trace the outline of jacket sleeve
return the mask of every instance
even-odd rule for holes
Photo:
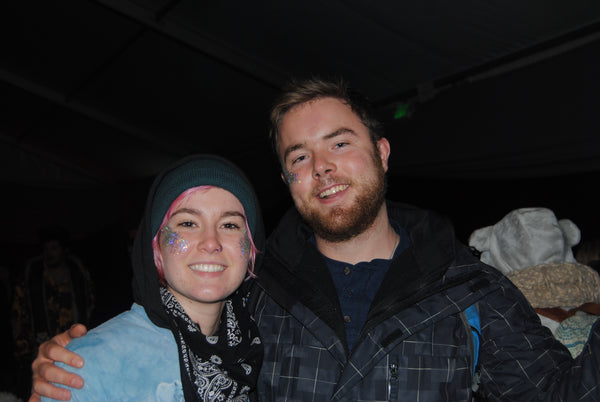
[[[481,319],[482,339],[480,354],[480,371],[481,375],[480,392],[490,400],[499,401],[530,401],[600,400],[600,326],[594,325],[588,343],[577,359],[573,359],[567,348],[556,340],[549,329],[541,325],[539,318],[523,294],[507,278],[502,278],[503,285],[501,289],[488,295],[479,303]]]

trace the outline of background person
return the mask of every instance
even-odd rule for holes
[[[31,388],[30,375],[31,365],[39,345],[54,336],[66,330],[75,323],[89,325],[95,305],[95,296],[93,283],[89,271],[79,258],[71,252],[69,230],[57,225],[44,227],[39,232],[40,255],[30,259],[25,263],[24,273],[16,285],[12,293],[11,321],[14,340],[15,357],[17,361],[17,386],[19,395],[25,397]]]

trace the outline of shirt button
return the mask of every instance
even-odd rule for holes
[[[345,315],[343,318],[346,323],[350,323],[351,321],[351,317],[349,315]]]
[[[346,276],[350,274],[351,273],[351,269],[350,268],[346,266],[343,271],[344,275],[346,275]]]

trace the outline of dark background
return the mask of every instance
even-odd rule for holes
[[[466,243],[472,230],[495,223],[514,208],[537,206],[551,207],[559,218],[570,218],[582,229],[582,239],[600,236],[597,190],[600,176],[600,126],[598,118],[600,83],[600,1],[515,0],[446,2],[436,1],[252,1],[74,0],[46,1],[20,0],[0,5],[0,149],[3,223],[2,242],[3,264],[18,276],[23,260],[38,253],[36,231],[47,223],[60,223],[71,230],[74,251],[90,267],[97,283],[100,321],[129,306],[129,266],[127,249],[153,175],[170,163],[189,153],[218,153],[241,165],[256,186],[269,230],[291,203],[266,140],[269,105],[289,77],[343,77],[373,101],[384,122],[392,148],[389,177],[389,198],[440,211],[453,219],[459,239]],[[408,115],[394,119],[398,107],[407,106]]]

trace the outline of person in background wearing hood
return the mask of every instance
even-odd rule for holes
[[[69,343],[69,349],[83,357],[87,363],[76,372],[86,380],[83,389],[70,388],[72,400],[134,400],[211,401],[216,400],[249,401],[255,389],[263,352],[256,325],[244,307],[242,297],[237,291],[246,276],[252,276],[257,254],[257,245],[262,245],[264,237],[259,206],[251,185],[239,169],[226,160],[210,155],[198,155],[185,158],[164,171],[155,179],[148,196],[145,212],[136,236],[132,256],[134,275],[133,283],[135,302],[130,309],[95,328],[84,337]]]

